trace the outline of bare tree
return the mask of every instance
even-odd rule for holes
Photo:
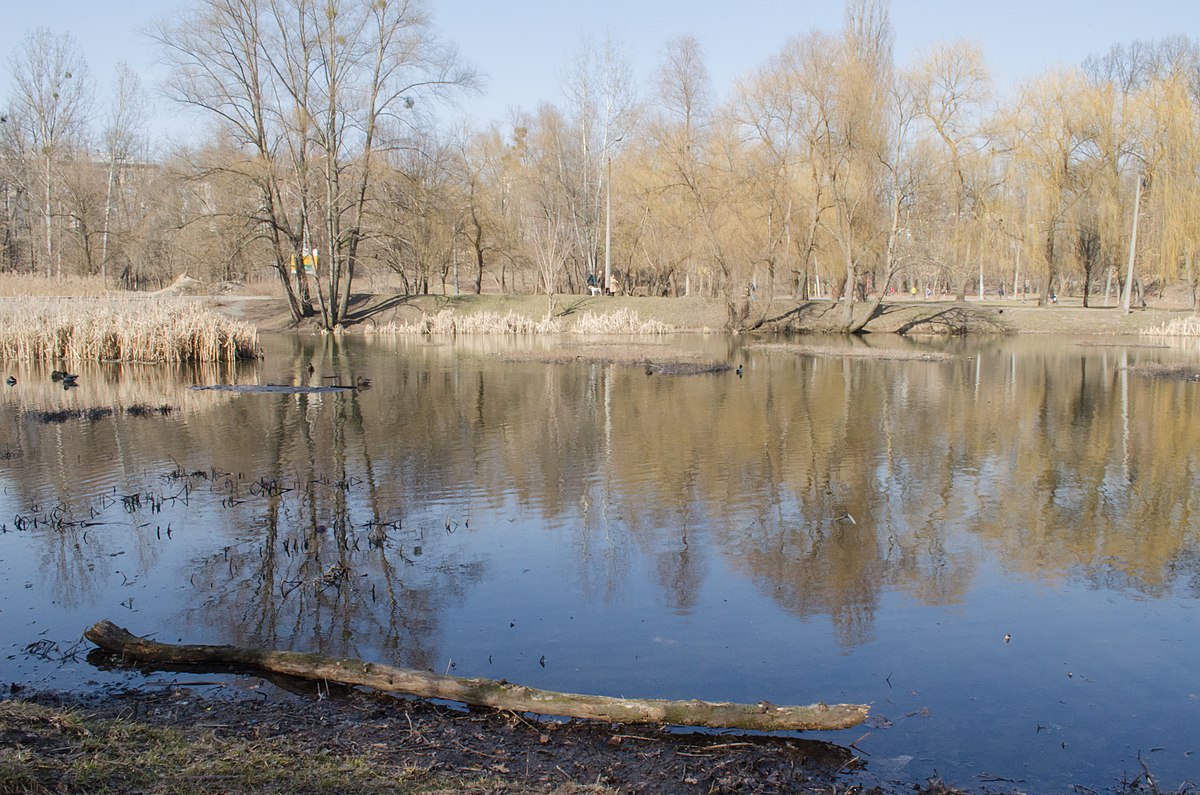
[[[563,271],[569,245],[568,227],[561,217],[544,214],[528,217],[525,226],[525,239],[531,258],[536,264],[542,288],[545,292],[552,308],[554,295],[557,291],[558,277]]]
[[[361,243],[371,235],[369,205],[378,199],[374,189],[383,164],[381,155],[402,145],[421,121],[426,103],[447,89],[472,85],[473,73],[459,64],[456,51],[439,41],[419,0],[201,0],[198,13],[178,24],[159,26],[156,35],[173,70],[171,86],[176,100],[203,113],[244,155],[243,160],[219,166],[239,174],[261,196],[258,214],[251,219],[271,242],[275,266],[297,320],[308,312],[297,285],[303,284],[303,269],[293,269],[308,247],[319,251],[315,272],[322,327],[337,329],[345,319]]]
[[[90,111],[91,86],[85,61],[74,40],[68,35],[55,36],[46,28],[38,28],[27,35],[20,50],[14,54],[11,63],[15,92],[10,123],[18,126],[21,134],[29,141],[29,151],[36,153],[40,160],[44,238],[45,273],[52,276],[56,254],[54,241],[55,173],[61,162],[82,144]],[[61,276],[61,259],[57,269]]]
[[[861,269],[878,233],[879,219],[876,201],[882,179],[881,166],[889,147],[887,119],[888,98],[891,91],[893,34],[889,17],[888,0],[848,0],[845,11],[842,46],[839,58],[831,127],[825,141],[824,159],[831,182],[831,193],[834,211],[825,225],[841,252],[845,267],[845,319],[847,326],[852,325]]]
[[[980,237],[970,226],[982,223],[981,192],[971,177],[979,172],[971,169],[975,156],[985,143],[979,133],[980,112],[989,92],[988,79],[980,50],[964,42],[934,48],[917,68],[916,78],[920,87],[916,100],[921,115],[943,150],[946,166],[941,188],[948,194],[952,215],[944,226],[950,237],[949,248],[951,259],[947,264],[956,284],[956,298],[963,301],[971,268],[969,252],[971,243]],[[977,246],[977,251],[982,257],[982,248]]]
[[[701,206],[697,200],[700,160],[712,124],[711,85],[701,45],[690,35],[668,40],[659,65],[656,110],[647,123],[650,148],[644,153],[649,163],[634,171],[642,173],[638,192],[642,232],[640,236],[643,263],[665,290],[669,282],[674,282],[677,270],[684,269],[685,289],[689,288],[696,269],[705,258],[705,252],[697,237]],[[680,292],[679,284],[673,283],[675,294]]]
[[[455,172],[455,152],[452,146],[430,138],[411,148],[389,153],[385,159],[389,167],[379,182],[385,198],[378,209],[383,230],[378,236],[387,242],[386,262],[401,275],[408,291],[427,293],[434,278],[441,277],[442,293],[446,293],[446,279],[453,256],[453,246],[463,223],[462,203]]]
[[[132,161],[140,157],[145,147],[146,100],[138,77],[123,60],[118,63],[115,75],[114,95],[103,132],[104,147],[108,160],[108,174],[105,196],[100,263],[100,275],[103,282],[107,284],[110,232],[114,210],[114,190],[120,181],[123,169]]]
[[[587,41],[581,46],[566,85],[569,101],[572,133],[560,155],[561,178],[569,204],[570,217],[575,239],[577,256],[589,273],[598,273],[598,258],[605,226],[602,221],[605,194],[612,189],[608,179],[611,161],[617,148],[631,129],[635,106],[631,66],[628,58],[613,38],[607,37],[599,48]],[[605,285],[611,277],[611,253],[605,249]]]

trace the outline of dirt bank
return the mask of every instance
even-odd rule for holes
[[[68,696],[44,693],[0,702],[0,792],[313,792],[707,793],[952,792],[937,782],[890,782],[876,779],[855,750],[815,740],[722,734],[690,734],[581,721],[562,723],[495,711],[467,712],[424,702],[349,692],[327,697],[282,695],[270,687],[253,699],[217,686],[205,688],[149,688],[102,696]]]
[[[1118,307],[1083,308],[1078,300],[1065,299],[1055,306],[1043,307],[1020,301],[953,302],[900,300],[882,305],[876,317],[866,327],[867,332],[912,334],[993,333],[1096,335],[1136,334],[1190,312],[1169,301],[1123,315]],[[351,333],[364,333],[394,325],[411,324],[437,312],[516,314],[540,320],[550,311],[567,325],[585,313],[611,313],[626,309],[644,320],[657,320],[683,332],[726,331],[727,315],[725,304],[718,299],[557,296],[552,304],[545,296],[411,296],[356,294],[346,329]],[[802,303],[780,300],[759,306],[751,304],[749,323],[759,331],[826,332],[837,330],[842,314],[840,306],[821,301]],[[260,331],[317,331],[316,322],[293,323],[283,299],[255,296],[223,295],[209,298],[218,310],[256,325]]]

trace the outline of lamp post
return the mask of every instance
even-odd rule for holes
[[[619,136],[606,149],[607,164],[606,185],[605,247],[605,263],[604,290],[611,294],[611,186],[612,173],[611,166],[611,146],[620,142],[624,136]]]
[[[1122,299],[1122,315],[1129,315],[1130,308],[1137,241],[1139,212],[1140,208],[1140,198],[1142,194],[1145,178],[1143,173],[1139,172],[1137,177],[1130,246],[1127,268],[1125,287]]]

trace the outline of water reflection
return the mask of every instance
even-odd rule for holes
[[[1175,348],[1080,346],[1038,340],[924,343],[956,354],[948,362],[877,359],[751,348],[724,337],[671,341],[745,366],[745,378],[729,372],[687,377],[647,376],[642,367],[580,361],[548,365],[527,358],[557,343],[545,340],[361,340],[329,336],[268,339],[265,363],[239,369],[189,372],[108,367],[82,372],[78,391],[54,391],[47,374],[26,366],[1,401],[5,525],[0,560],[36,574],[4,587],[6,601],[54,606],[42,618],[66,639],[101,616],[187,639],[313,650],[514,679],[553,687],[754,700],[875,699],[887,711],[892,670],[930,650],[896,633],[923,616],[961,615],[967,632],[984,625],[998,639],[1014,614],[981,595],[1036,586],[1190,601],[1200,595],[1195,490],[1200,407],[1194,383],[1137,377],[1127,366],[1188,356]],[[370,377],[372,388],[342,393],[267,395],[191,391],[191,383],[351,384]],[[122,406],[172,405],[171,413],[43,423],[36,413],[53,406]],[[808,654],[813,680],[799,687],[785,670],[754,668],[747,647],[778,663],[778,655]],[[932,650],[970,668],[983,654],[957,637]],[[22,611],[0,612],[6,635],[26,639]],[[901,350],[915,343],[889,338],[828,343]],[[962,727],[953,723],[929,747],[958,742]],[[1000,673],[995,688],[1021,690],[1022,677]],[[538,670],[547,648],[563,667]]]

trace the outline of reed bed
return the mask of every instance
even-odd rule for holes
[[[0,332],[0,359],[13,360],[78,362],[105,361],[170,363],[195,362],[229,362],[258,356],[257,331],[252,325],[222,316],[196,301],[140,298],[88,299],[25,298],[20,300],[0,299],[0,307],[6,322]]]
[[[110,295],[111,291],[100,277],[67,276],[52,278],[36,274],[0,273],[0,297],[56,296],[60,297],[77,296],[96,297]]]
[[[1187,315],[1169,320],[1160,325],[1142,331],[1142,335],[1165,336],[1200,336],[1200,316],[1194,315]]]
[[[367,333],[382,335],[394,334],[451,335],[482,334],[505,335],[539,335],[569,332],[583,334],[666,334],[675,330],[669,325],[657,320],[642,321],[632,309],[624,308],[611,313],[599,314],[578,314],[570,324],[561,317],[550,316],[534,319],[510,310],[504,314],[488,311],[473,313],[460,313],[448,308],[431,315],[426,314],[414,322],[389,323],[370,328]]]
[[[628,308],[623,308],[613,312],[601,314],[595,313],[582,314],[578,316],[572,329],[575,333],[584,334],[666,334],[675,331],[670,325],[654,319],[642,321],[636,312]]]
[[[554,316],[536,320],[512,311],[502,314],[496,312],[458,313],[450,309],[443,309],[432,315],[425,314],[414,323],[389,323],[369,329],[369,333],[382,335],[389,334],[451,335],[470,334],[502,334],[523,335],[557,333],[562,331],[562,322]]]

